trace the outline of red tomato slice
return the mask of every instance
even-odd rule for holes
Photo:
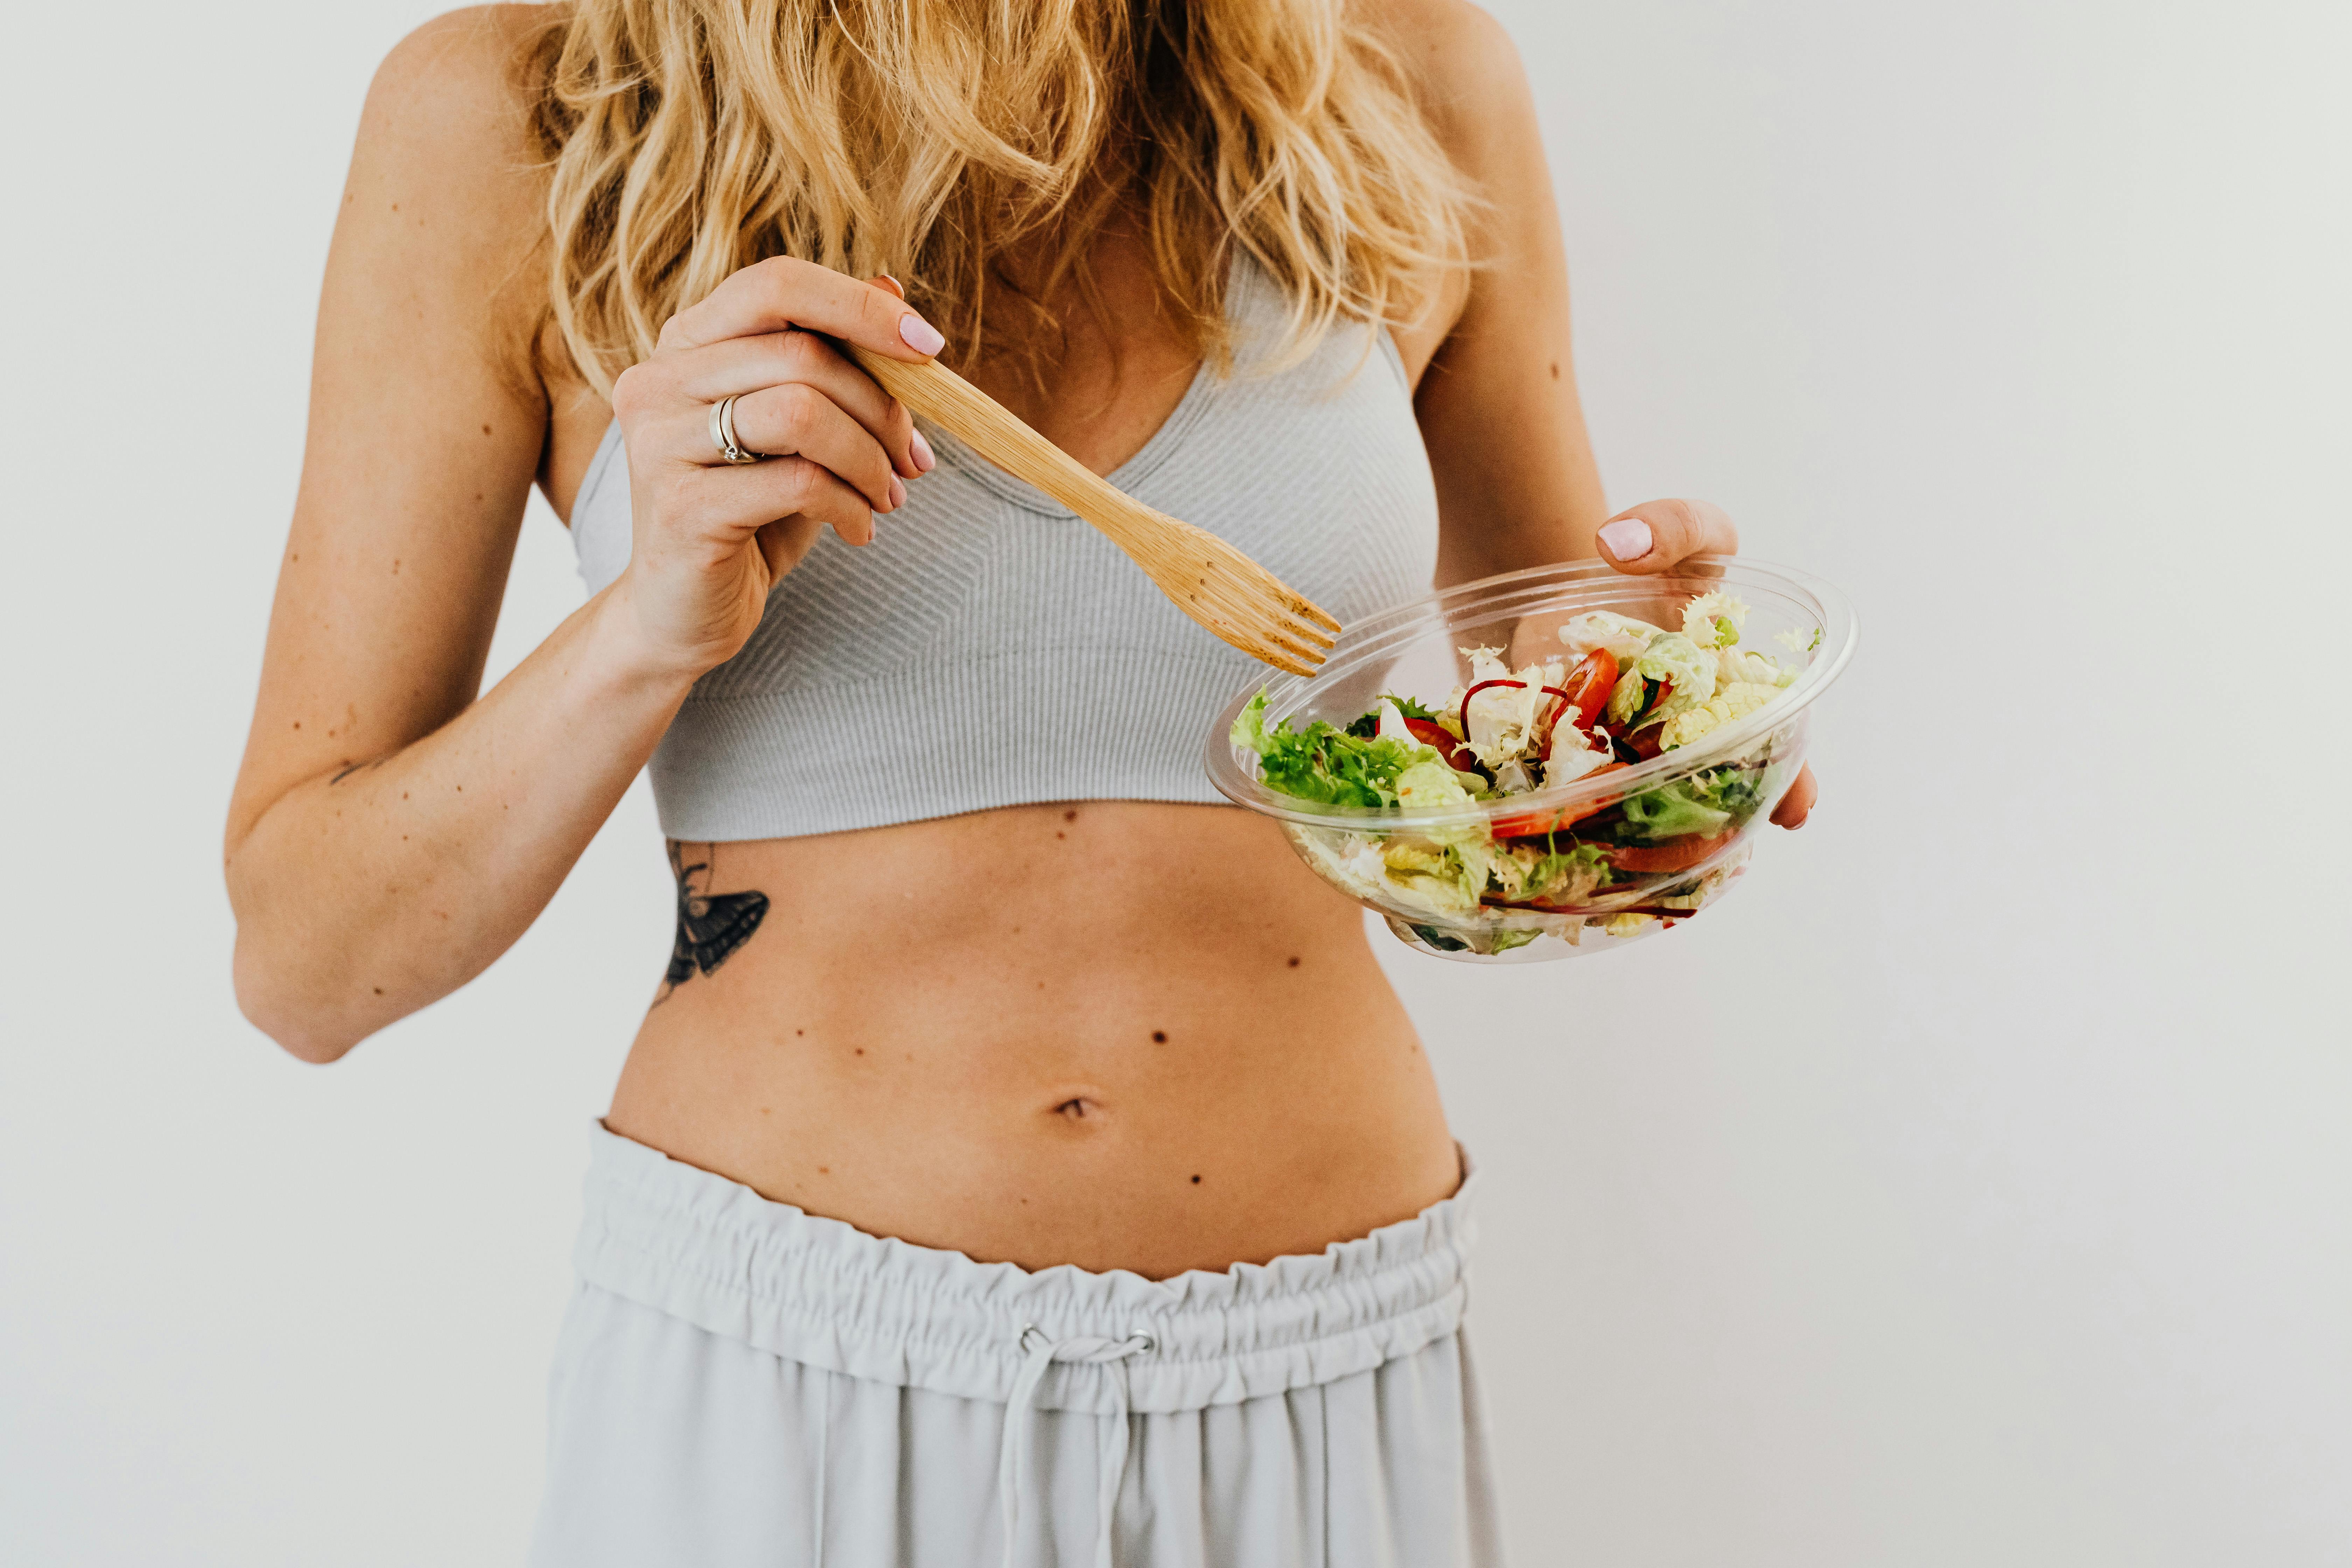
[[[1578,728],[1590,728],[1603,708],[1621,674],[1615,658],[1607,648],[1597,648],[1589,653],[1566,679],[1564,689],[1570,701],[1576,706]]]
[[[1507,837],[1545,836],[1596,814],[1614,803],[1614,797],[1604,796],[1548,811],[1542,810],[1493,819],[1491,828],[1494,834]],[[1593,770],[1583,777],[1593,778],[1613,772],[1625,770],[1627,764],[1612,762]]]
[[[1475,771],[1475,756],[1435,721],[1407,717],[1404,724],[1415,739],[1436,749],[1447,765],[1462,772]]]
[[[1573,716],[1572,723],[1579,729],[1590,729],[1605,705],[1617,679],[1618,667],[1613,656],[1606,648],[1592,650],[1566,678],[1565,688],[1545,687],[1544,690],[1561,700],[1547,706],[1538,724],[1535,748],[1538,755],[1548,757],[1557,725]]]
[[[1702,862],[1728,844],[1738,829],[1729,828],[1707,838],[1685,838],[1647,847],[1620,846],[1603,847],[1609,861],[1616,869],[1639,873],[1668,873],[1685,870]]]

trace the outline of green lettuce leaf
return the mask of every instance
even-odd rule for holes
[[[1625,667],[1612,691],[1605,716],[1609,722],[1622,729],[1631,723],[1647,701],[1647,682],[1636,661]]]
[[[1763,776],[1760,771],[1727,768],[1677,779],[1657,788],[1630,796],[1621,804],[1630,839],[1658,840],[1691,835],[1709,837],[1753,815],[1761,795]]]
[[[1487,878],[1487,856],[1478,845],[1464,842],[1442,843],[1402,836],[1391,838],[1380,851],[1391,893],[1442,916],[1459,919],[1475,914]]]
[[[1435,715],[1414,699],[1384,692],[1376,701],[1374,708],[1350,723],[1347,728],[1347,733],[1357,738],[1370,739],[1376,734],[1380,716],[1379,702],[1393,703],[1404,718],[1434,721]]]
[[[1304,731],[1292,731],[1286,719],[1270,729],[1265,721],[1266,696],[1262,690],[1237,718],[1231,732],[1232,742],[1258,754],[1262,780],[1269,789],[1320,804],[1380,808],[1396,805],[1400,779],[1416,764],[1438,760],[1433,747],[1393,740],[1353,735],[1320,721],[1310,721]]]
[[[1585,896],[1612,881],[1612,871],[1604,851],[1596,845],[1574,844],[1568,851],[1544,854],[1528,874],[1525,897],[1536,898],[1574,899]]]
[[[1643,677],[1673,683],[1671,695],[1642,718],[1641,728],[1664,721],[1708,700],[1716,692],[1717,665],[1712,650],[1703,650],[1687,637],[1679,633],[1664,633],[1654,638],[1635,667]]]
[[[1413,698],[1384,693],[1381,700],[1394,703],[1405,718],[1433,721],[1437,716]]]

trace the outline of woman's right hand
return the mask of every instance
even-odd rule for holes
[[[929,471],[936,460],[905,408],[826,341],[833,336],[895,359],[919,363],[943,347],[943,339],[887,284],[871,284],[797,258],[773,258],[742,268],[664,325],[654,355],[617,378],[611,401],[624,437],[634,513],[632,561],[615,586],[648,658],[697,675],[733,656],[758,626],[771,589],[805,553],[824,525],[855,546],[874,538],[874,513],[893,511],[905,499],[904,480]],[[738,446],[768,456],[756,464],[729,465],[710,437],[712,406],[731,395]]]

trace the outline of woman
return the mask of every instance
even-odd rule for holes
[[[582,1280],[558,1354],[542,1563],[956,1563],[982,1560],[1239,1563],[1492,1561],[1495,1534],[1461,1313],[1465,1174],[1413,1031],[1367,949],[1360,915],[1297,863],[1270,825],[1214,803],[1196,762],[1205,724],[1252,667],[1182,619],[1102,539],[890,401],[828,338],[908,362],[940,353],[1076,458],[1166,510],[1217,531],[1345,618],[1425,588],[1601,550],[1633,574],[1737,543],[1720,511],[1667,500],[1606,520],[1573,389],[1562,250],[1525,80],[1499,29],[1454,0],[584,0],[456,14],[403,43],[372,89],[324,285],[307,459],[226,845],[241,1005],[294,1055],[322,1063],[478,974],[529,926],[639,769],[651,763],[677,888],[678,937],[593,1150]],[[527,488],[536,482],[575,532],[590,599],[495,689],[478,690]]]

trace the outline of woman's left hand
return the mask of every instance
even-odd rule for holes
[[[1601,557],[1619,571],[1633,576],[1663,573],[1694,553],[1735,554],[1738,548],[1738,531],[1727,513],[1710,502],[1685,500],[1665,500],[1644,502],[1619,512],[1598,530],[1597,540]],[[1808,764],[1800,773],[1771,814],[1771,820],[1786,829],[1803,826],[1818,796],[1815,781]]]

